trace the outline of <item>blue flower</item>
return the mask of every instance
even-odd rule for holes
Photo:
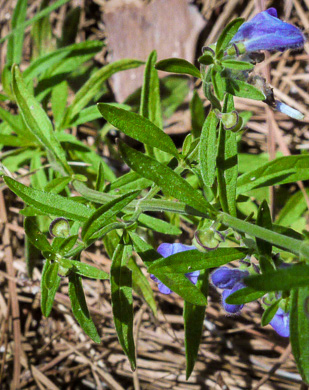
[[[158,248],[157,250],[159,254],[163,257],[167,257],[180,252],[192,250],[197,249],[193,246],[190,246],[179,243],[170,244],[168,243],[162,243]],[[169,294],[173,291],[170,289],[158,279],[158,278],[151,274],[150,276],[152,280],[153,280],[158,283],[158,288],[161,293],[165,294]],[[200,271],[195,271],[190,273],[186,273],[185,276],[194,284],[196,284],[200,273]]]
[[[269,8],[268,10],[261,12],[251,19],[250,21],[243,24],[231,41],[231,43],[243,43],[248,52],[263,50],[274,50],[283,51],[287,49],[294,49],[303,47],[305,40],[303,33],[296,27],[291,24],[281,21],[277,16],[277,12],[275,8]]]
[[[225,289],[222,293],[222,305],[225,311],[231,314],[236,314],[240,312],[244,305],[244,304],[239,305],[235,304],[230,304],[226,303],[226,298],[235,292],[245,287],[245,286],[243,283],[239,282],[234,285],[232,289]]]
[[[225,289],[232,289],[236,283],[240,282],[243,278],[249,275],[248,271],[243,271],[238,269],[234,269],[226,267],[221,267],[217,269],[211,274],[211,279],[213,284],[218,288]]]
[[[249,275],[249,271],[244,271],[237,269],[233,269],[226,267],[220,267],[214,271],[211,275],[211,279],[213,284],[218,288],[225,289],[222,293],[222,305],[225,311],[232,314],[236,314],[242,309],[244,305],[240,305],[228,304],[226,302],[227,297],[233,293],[246,286],[241,282],[243,278]]]
[[[285,312],[282,308],[279,308],[276,313],[272,320],[271,319],[270,324],[273,328],[280,336],[285,337],[289,337],[290,335],[290,331],[289,327],[290,319],[289,312]]]

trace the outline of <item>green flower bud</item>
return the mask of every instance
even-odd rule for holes
[[[59,217],[52,221],[51,225],[50,223],[49,231],[50,235],[54,237],[59,237],[66,238],[70,236],[70,226],[68,220],[62,217]]]

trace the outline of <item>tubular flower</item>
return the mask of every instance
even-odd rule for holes
[[[227,297],[231,295],[233,293],[245,287],[245,286],[243,283],[239,282],[240,283],[236,283],[232,289],[225,289],[222,293],[222,305],[225,311],[231,314],[236,314],[240,312],[244,305],[244,304],[239,305],[235,304],[230,304],[226,303],[226,301]]]
[[[157,250],[159,254],[163,257],[167,257],[180,252],[192,250],[197,249],[193,246],[190,246],[178,243],[171,244],[167,243],[162,243],[158,248]],[[158,278],[151,274],[150,276],[152,280],[153,280],[158,283],[158,288],[161,293],[165,294],[169,294],[173,291],[170,289],[158,279]],[[186,273],[185,276],[194,284],[196,284],[200,273],[200,271],[195,271],[190,273]]]
[[[260,51],[258,50],[283,51],[289,49],[295,49],[303,47],[305,40],[303,33],[298,28],[291,24],[282,21],[278,18],[276,8],[269,8],[268,10],[261,12],[251,19],[250,21],[243,24],[230,42],[236,44],[240,43],[244,45],[247,52]]]
[[[290,336],[290,332],[289,325],[290,321],[289,312],[285,312],[282,308],[279,308],[276,313],[272,320],[271,319],[270,324],[276,332],[278,334],[283,337],[288,337]]]
[[[225,311],[232,314],[236,314],[242,309],[244,305],[240,305],[228,304],[226,302],[226,298],[233,293],[240,289],[244,288],[246,286],[242,282],[243,278],[249,275],[249,271],[244,271],[237,269],[233,269],[226,267],[220,267],[213,272],[211,276],[212,283],[218,288],[224,289],[222,293],[222,304]]]

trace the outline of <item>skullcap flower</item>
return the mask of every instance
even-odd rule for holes
[[[239,305],[235,304],[230,304],[226,303],[226,298],[235,292],[245,287],[245,285],[241,282],[238,283],[236,283],[232,289],[225,289],[222,293],[222,305],[225,311],[231,314],[236,314],[240,312],[244,305],[244,304]]]
[[[211,274],[211,279],[213,284],[218,288],[225,289],[232,289],[236,283],[240,282],[244,277],[249,275],[248,271],[244,271],[237,269],[233,269],[226,267],[221,267],[217,269]]]
[[[167,257],[180,252],[192,250],[197,249],[193,246],[190,246],[179,243],[170,244],[168,243],[163,243],[158,247],[157,252],[163,257]],[[158,279],[158,278],[151,274],[150,276],[152,280],[153,280],[158,283],[158,288],[161,293],[165,294],[169,294],[173,291],[170,289]],[[194,284],[196,284],[200,273],[200,271],[195,271],[190,273],[186,273],[185,276]]]
[[[298,28],[291,24],[281,21],[277,16],[277,12],[275,8],[269,8],[268,10],[261,12],[240,27],[238,31],[231,41],[231,43],[243,43],[247,52],[259,51],[260,50],[271,50],[283,51],[287,49],[294,49],[303,47],[305,40],[303,33]]]
[[[276,332],[278,334],[283,337],[288,337],[290,336],[290,332],[289,325],[290,321],[289,312],[285,312],[282,308],[279,308],[276,313],[272,320],[271,319],[270,324]]]
[[[220,267],[214,271],[211,275],[211,281],[217,288],[224,289],[222,293],[222,305],[225,311],[231,314],[237,314],[242,309],[244,305],[240,305],[230,304],[226,303],[227,297],[233,293],[245,287],[245,286],[242,282],[243,278],[249,275],[249,271],[243,271],[238,269],[234,269],[226,267]]]

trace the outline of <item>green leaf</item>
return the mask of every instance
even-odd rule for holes
[[[43,147],[47,150],[51,163],[55,162],[57,167],[62,174],[71,173],[73,172],[67,163],[65,153],[56,137],[55,137],[51,122],[43,109],[31,93],[27,89],[17,65],[12,66],[13,89],[14,94],[24,120],[29,129],[35,136]]]
[[[65,80],[60,83],[54,86],[54,87],[51,92],[51,102],[54,121],[55,126],[56,130],[57,131],[60,126],[63,117],[66,109],[66,106],[68,98],[68,82]]]
[[[85,223],[81,235],[82,238],[85,242],[89,239],[94,239],[100,237],[100,230],[106,226],[111,220],[114,217],[127,205],[134,199],[138,196],[139,191],[134,191],[123,195],[102,206],[93,213],[90,217]]]
[[[64,122],[69,121],[85,107],[96,95],[101,89],[104,82],[114,74],[121,71],[138,67],[145,63],[142,61],[131,59],[123,59],[107,65],[101,68],[96,72],[92,74],[90,78],[87,81],[80,89],[76,94],[74,98],[72,103],[69,108]]]
[[[205,186],[211,187],[214,183],[216,171],[217,147],[217,129],[218,119],[213,111],[211,111],[208,116],[204,123],[202,130],[199,147],[199,158],[202,177]]]
[[[53,67],[61,62],[66,58],[73,56],[81,55],[81,53],[87,53],[92,52],[94,56],[94,54],[102,49],[103,43],[100,41],[84,41],[62,48],[56,50],[39,57],[35,60],[31,62],[29,66],[23,73],[24,80],[29,81],[29,82],[47,70],[51,70]]]
[[[194,305],[203,306],[207,305],[207,297],[193,284],[189,280],[184,274],[176,273],[161,273],[161,269],[160,271],[155,271],[154,274],[158,279],[174,292],[180,296],[186,301]]]
[[[309,285],[298,289],[292,290],[291,299],[290,322],[290,338],[293,354],[299,371],[304,382],[308,384],[309,382],[309,326],[308,307],[309,289]]]
[[[309,284],[309,265],[298,264],[284,269],[279,269],[273,272],[269,272],[261,275],[254,275],[244,279],[245,284],[250,287],[256,290],[262,290],[267,292],[274,291],[288,291],[295,288],[306,286]]]
[[[25,259],[27,267],[27,273],[30,279],[32,280],[34,267],[39,263],[39,260],[41,256],[40,250],[39,250],[32,244],[27,235],[25,235],[25,252],[24,250],[25,255]]]
[[[143,143],[152,147],[155,147],[172,155],[179,159],[178,151],[171,138],[149,120],[135,113],[127,111],[105,103],[99,103],[98,108],[102,115],[107,121],[127,135]]]
[[[64,177],[59,177],[52,180],[45,186],[44,191],[54,193],[56,194],[59,193],[64,190],[67,185],[72,181],[72,178],[70,176],[66,176]]]
[[[236,291],[232,294],[226,298],[226,303],[229,304],[234,304],[238,305],[248,303],[254,301],[263,297],[266,293],[265,291],[257,291],[254,289],[247,287],[241,289]]]
[[[156,69],[162,71],[180,74],[185,74],[190,75],[197,78],[201,78],[201,75],[199,71],[194,65],[187,61],[183,59],[175,58],[170,58],[168,59],[162,60],[158,62],[155,66]]]
[[[225,91],[234,96],[246,98],[260,101],[264,101],[267,97],[261,91],[252,85],[240,80],[227,78],[222,78],[223,87]]]
[[[92,214],[91,210],[84,205],[56,194],[43,192],[45,191],[33,189],[22,184],[9,177],[5,176],[4,180],[8,187],[27,204],[34,207],[39,210],[44,214],[62,217],[78,221],[85,222]]]
[[[224,51],[228,46],[230,42],[240,27],[244,22],[244,18],[237,18],[232,21],[225,27],[218,40],[216,44],[216,55],[218,55],[220,51]]]
[[[237,137],[235,132],[225,130],[222,121],[219,130],[218,154],[217,161],[217,174],[220,200],[222,209],[226,212],[233,216],[236,216],[236,190],[238,171],[237,142]],[[234,107],[233,97],[226,93],[222,111],[225,113],[233,111]]]
[[[256,169],[242,175],[238,178],[237,185],[237,194],[242,194],[256,188],[260,188],[266,186],[284,184],[298,181],[309,180],[309,155],[296,155],[294,156],[290,156],[280,157],[273,160]]]
[[[203,330],[206,306],[201,306],[193,305],[185,301],[184,303],[183,316],[184,320],[185,336],[186,365],[186,379],[188,380],[192,372],[197,358],[199,346]],[[197,288],[199,288],[203,294],[207,297],[208,293],[208,273],[207,271],[200,275],[197,284]]]
[[[234,60],[228,59],[230,60],[224,60],[221,62],[222,66],[223,66],[230,69],[241,70],[250,70],[254,68],[254,65],[248,62]]]
[[[205,115],[203,103],[196,90],[194,90],[192,100],[191,98],[190,105],[191,122],[192,132],[194,138],[198,138],[200,136],[205,119]]]
[[[100,337],[94,324],[89,313],[86,302],[82,284],[81,277],[73,273],[69,274],[69,285],[68,292],[72,307],[72,311],[74,316],[86,334],[95,342],[99,344],[101,343]]]
[[[148,270],[152,273],[156,272],[165,273],[179,273],[184,274],[186,273],[204,269],[208,269],[221,266],[235,260],[245,257],[248,253],[248,249],[242,248],[218,248],[218,249],[204,253],[197,250],[193,250],[177,253],[163,259],[156,260],[149,266]]]
[[[53,252],[53,249],[49,243],[46,237],[39,229],[36,223],[36,218],[30,217],[26,217],[24,220],[24,227],[27,237],[32,244],[41,251]]]
[[[51,264],[49,260],[47,259],[43,267],[41,283],[41,308],[42,314],[47,318],[50,314],[53,304],[56,293],[60,285],[61,279],[61,277],[57,275],[51,287],[52,288],[46,288],[49,284],[47,279],[50,274],[49,271]]]
[[[266,201],[265,199],[261,204],[259,208],[256,223],[259,226],[264,227],[270,230],[272,230],[272,220],[270,212],[270,210]],[[256,241],[258,249],[260,254],[265,256],[267,257],[271,257],[272,251],[272,245],[269,243],[263,240],[258,239],[257,237]]]
[[[278,216],[275,222],[280,225],[290,227],[293,223],[297,223],[302,214],[306,211],[307,207],[307,203],[302,191],[298,191],[289,198],[280,211]],[[307,196],[309,196],[309,189],[306,189]]]
[[[115,326],[119,341],[130,362],[132,370],[135,370],[136,366],[135,349],[133,333],[133,309],[132,286],[132,272],[127,266],[128,259],[131,255],[132,249],[131,245],[124,245],[120,243],[115,250],[111,267],[111,277],[110,275],[112,306]]]
[[[264,312],[261,319],[261,324],[263,327],[270,323],[277,311],[279,307],[280,301],[280,299],[276,301],[264,311]]]
[[[129,167],[139,174],[147,179],[151,180],[159,186],[166,193],[184,202],[189,206],[204,213],[208,210],[212,209],[211,205],[206,200],[200,193],[199,191],[194,189],[189,183],[170,168],[160,163],[152,158],[141,153],[121,142],[120,141],[119,147],[122,157]]]
[[[156,300],[155,302],[153,291],[148,281],[148,280],[141,270],[139,266],[136,264],[135,260],[131,257],[128,262],[127,266],[132,272],[132,286],[134,291],[142,297],[143,297],[155,316],[157,316],[157,315]]]
[[[14,63],[19,64],[21,60],[22,54],[23,45],[24,37],[24,30],[20,29],[20,30],[10,37],[8,41],[7,49],[6,64],[10,66],[14,64]],[[14,10],[11,21],[11,29],[13,30],[25,22],[27,10],[27,0],[18,0],[16,6],[15,4]]]
[[[225,91],[225,85],[222,77],[220,73],[213,67],[212,66],[211,73],[211,79],[214,91],[216,96],[220,101],[223,100]]]
[[[25,29],[25,28],[33,23],[49,14],[53,11],[61,6],[66,3],[70,1],[71,0],[59,0],[57,1],[56,1],[48,7],[37,13],[36,13],[34,17],[22,23],[13,30],[8,33],[7,35],[0,39],[0,43],[4,42],[6,40],[13,35],[14,35]]]
[[[154,68],[157,58],[157,53],[155,50],[150,53],[145,68],[144,76],[144,80],[141,92],[141,96],[140,115],[148,119],[158,127],[161,129],[162,127],[162,118],[160,96],[160,88],[158,74],[157,70]]]
[[[76,273],[76,274],[84,276],[90,278],[104,280],[109,279],[109,274],[104,271],[97,268],[88,264],[79,261],[68,259],[62,259],[60,262],[61,265],[61,261],[65,261],[68,265],[72,266],[72,272]]]
[[[183,232],[179,228],[161,219],[155,218],[146,214],[141,214],[138,219],[138,222],[143,226],[145,226],[150,229],[154,231],[158,232],[162,234],[175,235],[179,235]]]

